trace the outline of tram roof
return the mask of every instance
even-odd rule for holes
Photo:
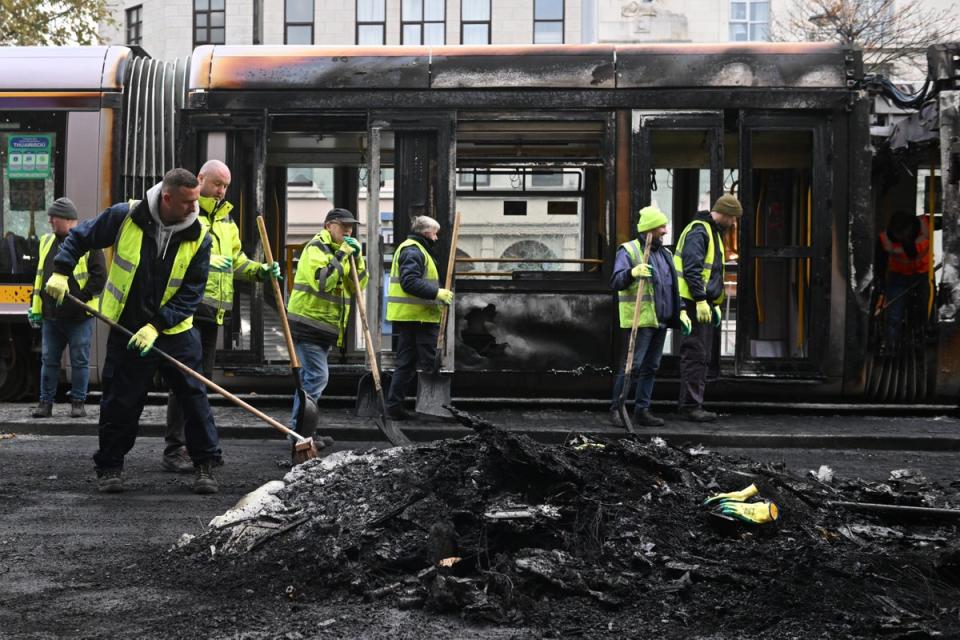
[[[834,43],[657,43],[632,45],[400,46],[199,46],[192,55],[189,91],[247,90],[430,89],[548,89],[561,88],[594,89],[760,88],[847,89],[863,75],[860,50]]]
[[[0,92],[52,92],[91,92],[120,91],[123,87],[123,76],[126,62],[134,52],[127,46],[76,46],[72,47],[0,47]]]

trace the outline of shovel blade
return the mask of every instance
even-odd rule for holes
[[[418,384],[416,404],[415,409],[418,414],[443,418],[453,418],[452,414],[443,406],[451,404],[451,377],[438,372],[420,372],[418,378]]]
[[[632,434],[636,433],[630,414],[622,397],[618,405],[618,411],[624,426],[628,433]]]
[[[381,409],[379,405],[378,394],[372,374],[369,371],[361,376],[358,382],[357,394],[355,406],[355,412],[358,417],[373,417],[381,415]],[[383,384],[389,387],[389,379],[382,379]]]
[[[319,411],[316,402],[304,392],[302,388],[298,388],[296,392],[299,403],[299,408],[297,413],[294,417],[294,431],[305,438],[312,438],[319,427]]]

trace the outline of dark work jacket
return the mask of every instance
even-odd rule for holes
[[[649,255],[649,264],[653,272],[654,298],[654,306],[661,328],[665,327],[680,328],[679,315],[682,308],[679,293],[678,278],[670,252],[662,245],[655,244]],[[614,291],[623,291],[630,287],[634,281],[631,271],[634,266],[627,251],[621,246],[617,251],[610,285]],[[642,252],[644,247],[646,234],[642,234],[639,241]]]
[[[694,219],[707,221],[714,235],[715,247],[714,262],[709,282],[704,285],[702,275],[708,243],[708,237],[706,231],[702,225],[696,225],[686,236],[682,251],[683,275],[694,301],[706,300],[711,301],[720,296],[723,291],[723,274],[724,256],[720,248],[721,236],[719,228],[707,211],[700,211]]]
[[[408,294],[430,300],[435,300],[439,287],[439,283],[430,282],[424,278],[426,267],[424,256],[418,248],[410,246],[405,248],[399,255],[399,274],[401,287]],[[410,234],[407,239],[416,241],[421,245],[433,256],[431,250],[435,242],[415,234]]]
[[[87,260],[88,279],[85,285],[81,290],[71,271],[68,277],[69,293],[83,302],[88,302],[100,294],[104,287],[106,280],[106,269],[103,253],[99,250],[94,250],[89,253]],[[86,320],[90,317],[79,307],[66,301],[60,305],[44,291],[40,291],[43,319],[54,319],[72,321]],[[45,264],[41,265],[42,271],[41,283],[46,283],[54,272],[54,260],[65,237],[55,236],[52,244],[46,256]]]
[[[118,237],[121,225],[128,214],[143,231],[144,237],[141,248],[141,259],[133,280],[127,300],[119,321],[120,325],[135,332],[149,322],[161,331],[172,327],[193,315],[203,296],[209,269],[211,242],[209,236],[205,237],[187,269],[183,281],[176,294],[161,307],[161,301],[180,244],[184,241],[196,240],[202,231],[198,220],[185,229],[174,234],[163,258],[159,254],[156,241],[157,230],[145,198],[131,213],[127,202],[115,204],[93,219],[85,221],[74,227],[63,243],[54,261],[56,273],[70,274],[78,259],[87,251],[113,246]]]

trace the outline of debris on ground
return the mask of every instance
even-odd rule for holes
[[[955,519],[929,516],[960,508],[958,487],[941,487],[908,470],[897,470],[884,484],[845,479],[824,471],[796,477],[777,466],[632,437],[615,440],[576,438],[566,445],[542,445],[459,411],[454,413],[476,433],[465,438],[384,450],[344,451],[294,467],[280,483],[266,485],[214,521],[202,535],[183,539],[171,551],[179,560],[164,564],[176,580],[214,583],[223,598],[233,589],[280,597],[300,605],[348,599],[540,629],[544,636],[703,638],[898,638],[949,637],[960,621],[960,550]],[[750,509],[720,505],[776,505],[763,520],[730,516]],[[927,508],[915,512],[855,511],[850,503]],[[704,506],[706,498],[728,494]]]

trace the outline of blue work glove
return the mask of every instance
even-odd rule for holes
[[[681,332],[683,336],[689,336],[692,331],[692,324],[688,314],[685,309],[680,311],[680,316]]]
[[[631,275],[635,278],[651,278],[653,274],[652,270],[649,264],[644,264],[642,263],[635,266],[631,269]]]
[[[269,279],[282,280],[281,270],[279,265],[276,261],[271,263],[262,263],[259,268],[258,276],[261,281],[266,281]]]
[[[713,318],[712,322],[715,327],[719,328],[721,325],[721,316],[722,318],[721,312],[719,306],[711,305],[711,310]]]
[[[217,272],[232,272],[233,266],[233,259],[229,256],[215,254],[211,253],[210,262],[210,270]]]
[[[435,299],[446,305],[450,305],[452,302],[454,297],[454,293],[450,290],[443,288],[439,288]]]
[[[752,524],[765,524],[773,522],[777,520],[779,515],[777,504],[767,501],[750,503],[727,501],[721,503],[715,512]]]
[[[696,318],[699,324],[707,324],[712,322],[712,316],[711,305],[705,300],[696,301]]]
[[[62,304],[64,297],[68,291],[69,285],[68,276],[57,273],[53,273],[48,280],[45,286],[46,293],[56,300],[58,305]]]
[[[151,324],[146,324],[137,331],[128,343],[128,349],[139,350],[141,357],[146,356],[153,346],[159,334],[158,330]]]
[[[35,329],[39,329],[42,324],[43,317],[41,313],[35,313],[29,310],[28,311],[28,321],[31,327]]]

